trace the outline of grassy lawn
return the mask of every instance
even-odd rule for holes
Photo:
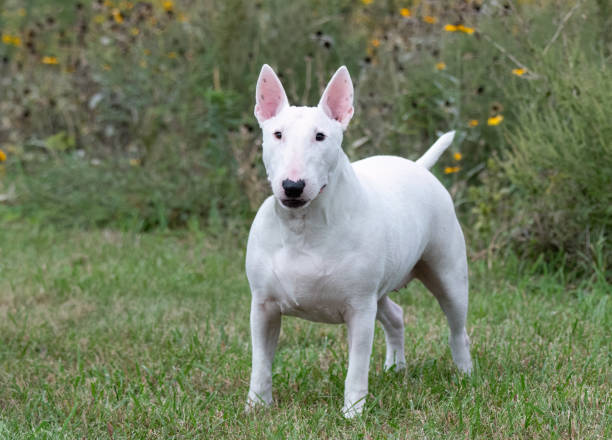
[[[471,299],[468,330],[471,337],[476,371],[470,379],[455,373],[447,343],[447,328],[436,301],[417,282],[393,296],[404,308],[407,327],[407,371],[383,374],[384,342],[382,329],[378,326],[371,364],[369,405],[363,418],[347,422],[340,415],[347,358],[346,328],[285,318],[274,366],[275,407],[248,415],[243,414],[250,370],[249,302],[250,295],[243,268],[245,236],[214,237],[204,232],[133,234],[108,231],[61,231],[20,226],[0,227],[0,438],[14,439],[29,438],[127,438],[487,438],[612,438],[612,374],[611,363],[612,305],[609,285],[602,281],[571,285],[562,274],[526,267],[514,257],[504,258],[490,268],[482,261],[471,262]]]

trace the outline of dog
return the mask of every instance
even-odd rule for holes
[[[417,278],[432,292],[446,316],[450,329],[449,342],[454,362],[462,373],[470,373],[472,369],[468,336],[465,328],[468,305],[468,272],[465,242],[449,193],[429,170],[452,141],[455,132],[443,134],[417,162],[394,156],[376,156],[351,163],[341,148],[343,133],[353,115],[353,86],[347,67],[339,68],[328,83],[317,107],[290,106],[283,86],[271,67],[264,65],[257,80],[255,114],[263,134],[263,160],[273,194],[263,202],[252,224],[247,244],[246,272],[252,294],[250,319],[252,343],[252,370],[246,408],[247,412],[257,404],[272,404],[272,364],[281,326],[281,314],[324,323],[347,323],[349,358],[342,412],[345,417],[352,418],[362,413],[368,391],[368,373],[376,319],[383,325],[386,342],[385,369],[405,369],[403,311],[387,295]]]

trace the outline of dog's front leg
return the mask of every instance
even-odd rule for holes
[[[353,310],[346,318],[348,330],[349,356],[349,363],[347,375],[345,382],[345,402],[342,411],[346,418],[352,418],[362,413],[368,391],[368,380],[369,364],[372,348],[376,314],[377,313],[376,302],[372,306],[358,310]]]
[[[246,407],[247,412],[254,406],[258,404],[270,405],[272,402],[272,363],[278,340],[281,324],[281,315],[277,305],[273,303],[263,301],[257,301],[254,296],[251,305],[251,313],[250,318],[252,342],[252,369],[250,383],[250,387]]]

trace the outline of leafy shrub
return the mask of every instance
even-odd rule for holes
[[[522,230],[521,238],[531,251],[562,250],[577,258],[585,258],[589,261],[594,257],[592,244],[599,237],[609,240],[612,232],[612,193],[610,185],[612,172],[612,70],[604,59],[600,63],[590,62],[577,55],[564,71],[551,72],[549,88],[544,96],[533,96],[542,99],[537,106],[523,106],[516,129],[508,135],[512,147],[502,163],[519,200]],[[606,258],[610,263],[611,252],[608,247]]]
[[[572,20],[558,23],[554,33],[545,31],[551,27],[545,18],[553,13],[544,9],[542,16],[532,17],[529,31],[523,40],[532,50],[515,50],[534,74],[529,81],[509,82],[502,88],[507,100],[513,102],[504,132],[503,147],[495,151],[478,177],[482,184],[470,187],[467,198],[471,211],[472,236],[480,246],[492,250],[512,245],[526,256],[540,259],[542,255],[562,255],[565,262],[578,272],[590,271],[594,264],[604,271],[609,267],[612,253],[603,245],[612,231],[612,215],[609,182],[612,171],[612,126],[610,122],[612,115],[612,72],[609,66],[610,46],[606,39],[601,37],[601,27],[606,21],[595,18],[603,11],[601,2],[586,2]],[[589,27],[583,25],[590,16]],[[561,36],[558,42],[553,35]]]
[[[515,242],[526,253],[536,255],[544,249],[561,249],[573,255],[585,254],[586,236],[608,233],[608,199],[592,192],[594,183],[601,189],[608,169],[605,155],[580,154],[584,164],[597,158],[598,164],[577,169],[571,163],[579,146],[588,152],[609,135],[606,110],[586,118],[588,105],[609,106],[608,97],[596,95],[610,75],[600,72],[611,54],[609,0],[588,0],[570,5],[555,1],[479,2],[430,0],[417,2],[333,0],[267,1],[105,1],[83,4],[69,0],[6,0],[1,25],[0,149],[8,155],[3,179],[19,179],[16,202],[27,211],[64,224],[150,227],[185,225],[192,217],[211,222],[249,217],[269,191],[261,163],[259,132],[252,114],[255,80],[263,62],[271,64],[280,76],[292,105],[315,105],[332,72],[343,63],[349,67],[356,86],[356,111],[343,147],[352,160],[374,154],[396,154],[414,158],[426,150],[440,132],[457,129],[456,141],[435,170],[450,189],[468,227],[467,234],[473,247],[491,251]],[[558,154],[550,145],[571,140],[572,145]],[[587,193],[576,201],[561,189]],[[580,103],[571,101],[579,89]],[[594,143],[587,144],[589,129]],[[577,210],[562,209],[566,203]]]

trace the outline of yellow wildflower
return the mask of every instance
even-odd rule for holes
[[[109,8],[114,6],[114,3],[110,0],[105,0],[104,2],[104,6]]]
[[[123,23],[124,19],[123,16],[118,8],[116,8],[112,10],[112,15],[115,21],[116,22],[120,24]]]
[[[42,59],[42,63],[44,64],[51,65],[55,65],[59,64],[58,58],[54,56],[44,56]]]
[[[519,68],[517,69],[512,69],[512,73],[515,75],[520,76],[524,75],[527,71],[528,70],[523,68]]]
[[[496,115],[496,116],[488,118],[487,123],[490,126],[495,126],[500,124],[503,120],[504,119],[502,115]]]
[[[380,45],[380,41],[377,39],[375,38],[371,40],[371,45],[374,47],[379,47]]]
[[[462,154],[459,152],[455,152],[453,156],[455,161],[459,161],[462,160]]]
[[[139,35],[140,32],[138,28],[135,27],[131,29],[131,34],[135,36]]]
[[[468,121],[468,125],[471,127],[474,127],[478,125],[479,123],[479,121],[475,119],[472,119]]]
[[[93,21],[98,24],[100,24],[104,22],[105,21],[105,17],[103,15],[99,14],[93,17]]]
[[[105,64],[102,66],[103,70],[108,71],[112,70],[111,69],[111,66],[107,64]]]
[[[448,166],[444,168],[444,173],[446,174],[450,174],[458,172],[460,169],[460,167],[459,166],[455,166],[451,167]]]
[[[401,8],[400,11],[400,15],[403,17],[409,17],[411,16],[411,12],[410,9],[406,8]]]
[[[437,19],[435,17],[431,16],[424,16],[423,19],[426,23],[433,24],[437,22]]]
[[[177,53],[173,51],[172,51],[167,54],[168,58],[172,59],[176,59],[177,57]]]
[[[1,149],[0,150],[0,162],[2,162],[6,161],[7,157],[6,153]]]
[[[470,35],[474,33],[474,29],[463,25],[458,25],[457,27],[457,31],[458,30],[465,33],[470,34]]]
[[[9,34],[3,34],[2,37],[2,42],[7,45],[13,45],[17,47],[21,46],[21,38],[17,36],[13,36]]]
[[[436,67],[437,70],[445,70],[446,68],[446,64],[442,61],[440,62],[438,62],[435,67]]]
[[[130,158],[129,161],[130,166],[134,166],[133,167],[141,165],[140,164],[140,160],[135,158]]]
[[[373,0],[361,0],[364,5],[367,5],[371,4]]]
[[[454,25],[450,24],[446,24],[444,27],[444,30],[448,32],[454,32],[458,30],[458,27]]]
[[[173,11],[174,5],[173,1],[168,0],[163,2],[163,9],[168,12]]]

